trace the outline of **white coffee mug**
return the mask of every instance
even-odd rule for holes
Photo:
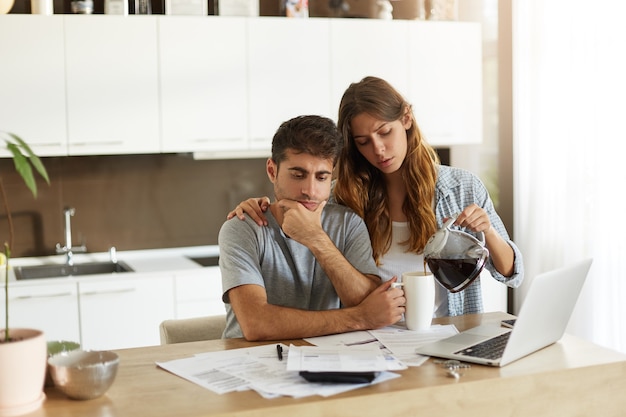
[[[402,282],[393,284],[393,286],[399,286],[403,288],[406,300],[405,313],[405,321],[406,325],[409,330],[426,330],[430,328],[434,310],[435,294],[434,275],[430,272],[416,271],[414,272],[406,272],[402,274]]]

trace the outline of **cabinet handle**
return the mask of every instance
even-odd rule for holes
[[[122,141],[96,141],[92,142],[74,142],[70,143],[70,146],[80,147],[93,146],[120,146],[124,144],[124,142]]]
[[[123,289],[109,290],[97,291],[93,291],[81,292],[80,295],[83,296],[90,296],[99,295],[114,294],[127,293],[136,291],[136,288],[125,288]]]
[[[230,138],[191,138],[190,137],[189,142],[202,144],[205,143],[219,143],[227,141],[238,142],[243,142],[243,139],[240,137],[232,137]]]
[[[36,148],[58,148],[65,147],[67,146],[60,142],[43,142],[41,143],[35,143],[31,144],[31,147]]]
[[[47,294],[37,295],[27,295],[19,296],[12,298],[15,300],[39,299],[46,298],[54,298],[71,296],[74,295],[70,292],[64,292],[62,293]]]

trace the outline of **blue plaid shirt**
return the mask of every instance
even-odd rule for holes
[[[502,221],[496,211],[486,188],[480,179],[472,173],[462,169],[441,165],[439,169],[435,194],[435,216],[440,228],[443,224],[443,219],[459,213],[466,207],[474,203],[484,209],[488,214],[492,227],[507,241],[514,251],[514,271],[511,277],[506,277],[497,272],[489,256],[485,267],[495,279],[513,288],[518,287],[524,278],[523,258],[519,248],[511,241]],[[483,306],[480,279],[477,279],[463,291],[456,293],[448,293],[448,315],[453,316],[483,312]]]

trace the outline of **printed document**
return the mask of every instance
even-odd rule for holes
[[[421,331],[415,331],[407,330],[405,326],[392,325],[379,330],[363,331],[358,331],[317,337],[307,338],[303,340],[317,346],[376,346],[383,351],[384,354],[402,362],[407,366],[421,366],[429,357],[415,353],[416,347],[428,343],[448,337],[458,333],[458,331],[454,325],[432,325],[430,329]]]

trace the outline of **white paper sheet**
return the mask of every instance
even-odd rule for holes
[[[379,346],[380,344],[378,340],[368,331],[355,331],[353,332],[349,332],[324,336],[305,338],[304,340],[316,346],[349,346],[370,345],[370,344]]]
[[[412,331],[394,326],[386,327],[382,329],[369,331],[369,333],[382,343],[388,349],[401,361],[408,366],[419,366],[427,360],[428,356],[420,355],[414,352],[418,346],[452,336],[458,333],[457,328],[453,325],[433,325],[429,330],[417,331]]]
[[[391,370],[406,369],[406,366],[387,360],[378,347],[371,348],[339,347],[301,346],[295,346],[291,345],[289,349],[289,357],[287,367],[288,371],[334,372],[368,372],[373,371],[377,372]]]
[[[308,342],[317,346],[331,347],[348,346],[378,346],[386,357],[391,357],[402,362],[405,366],[419,366],[427,360],[427,356],[416,354],[415,350],[418,346],[448,337],[458,333],[458,331],[454,325],[433,325],[430,329],[422,331],[411,331],[400,325],[394,325],[378,330],[352,332],[304,339]]]

